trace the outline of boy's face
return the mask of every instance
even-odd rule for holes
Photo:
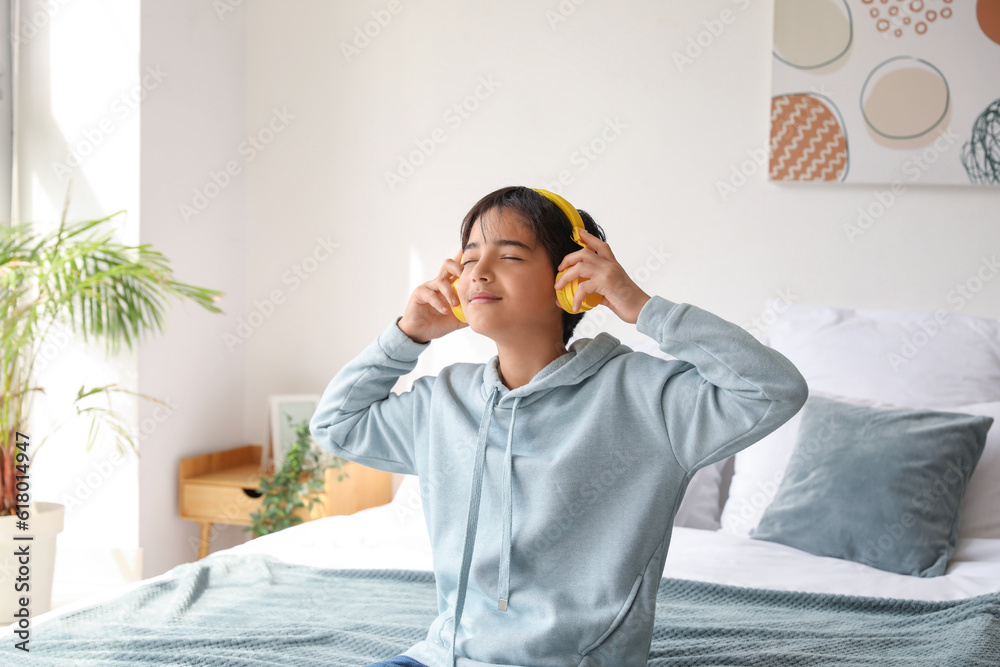
[[[555,273],[548,255],[519,213],[508,210],[491,209],[482,218],[474,223],[462,256],[463,271],[458,283],[458,293],[463,310],[471,329],[500,343],[522,341],[524,336],[544,339],[562,335],[562,311],[558,304],[554,288]],[[484,292],[493,297],[476,297],[476,292]]]

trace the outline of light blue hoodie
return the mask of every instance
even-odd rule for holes
[[[410,391],[397,395],[390,392],[399,377],[411,371],[426,345],[414,342],[393,324],[336,375],[325,391],[310,427],[317,442],[337,455],[381,470],[418,475],[433,554],[439,613],[426,638],[405,653],[431,667],[500,665],[530,667],[639,667],[647,664],[657,594],[675,514],[691,476],[700,468],[734,454],[777,428],[799,410],[807,396],[807,384],[792,363],[739,327],[697,307],[653,296],[640,311],[636,327],[677,360],[668,361],[632,350],[607,333],[576,341],[525,385],[509,391],[498,378],[495,356],[486,364],[459,363],[446,367],[435,377],[418,377]]]

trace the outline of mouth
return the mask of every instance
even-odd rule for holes
[[[500,300],[500,298],[490,294],[482,292],[478,292],[473,294],[469,301],[470,304],[487,304],[496,302]]]

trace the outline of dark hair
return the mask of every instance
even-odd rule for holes
[[[560,208],[553,202],[533,189],[522,186],[511,186],[502,188],[485,196],[476,203],[464,218],[461,229],[461,248],[467,244],[474,223],[491,210],[512,210],[520,214],[532,229],[535,239],[542,245],[549,257],[554,275],[564,256],[581,249],[572,237],[572,224]],[[584,313],[574,314],[563,311],[563,345],[568,342]],[[604,232],[587,212],[578,209],[587,231],[606,241]]]

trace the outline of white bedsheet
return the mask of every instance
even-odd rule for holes
[[[726,532],[675,527],[663,576],[755,588],[927,600],[958,599],[1000,591],[1000,539],[961,539],[945,576],[922,578],[889,573],[848,561],[819,557],[782,545],[735,536]],[[350,516],[337,516],[312,521],[208,555],[210,559],[226,554],[265,553],[290,563],[328,568],[432,570],[430,543],[420,509],[406,506],[398,502],[362,511]],[[117,593],[89,597],[32,618],[34,625],[113,596]],[[129,585],[126,591],[164,577],[167,573]],[[11,633],[9,626],[0,630],[0,635]]]
[[[924,578],[895,574],[841,559],[819,557],[783,545],[731,535],[725,532],[675,527],[663,576],[758,588],[927,600],[957,599],[1000,591],[1000,539],[961,539],[945,576]],[[391,504],[344,517],[331,517],[303,524],[277,534],[262,537],[225,551],[229,553],[267,553],[289,562],[331,568],[387,568],[431,570],[431,551],[426,529],[419,512]]]

